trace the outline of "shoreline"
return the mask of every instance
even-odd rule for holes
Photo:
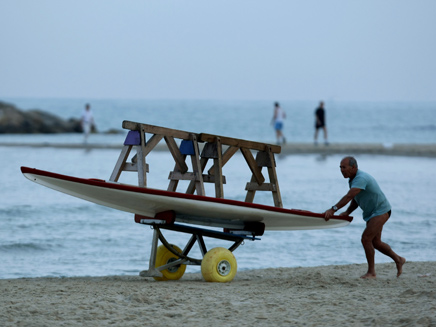
[[[373,326],[377,325],[398,326],[433,326],[436,322],[436,262],[418,262],[408,261],[404,267],[403,274],[397,279],[395,263],[376,264],[377,280],[363,280],[358,277],[366,271],[366,264],[287,268],[271,268],[238,272],[234,280],[226,284],[204,282],[199,273],[187,273],[178,281],[159,282],[135,276],[125,276],[0,279],[0,316],[3,326],[31,325],[40,326],[57,326],[61,324],[71,326],[96,326],[115,325],[120,326],[145,324],[149,326],[177,326],[185,324],[192,326],[251,326],[255,324],[262,326],[272,325],[277,326]]]
[[[282,146],[282,151],[279,155],[308,154],[314,154],[327,155],[342,154],[346,155],[361,154],[404,156],[429,157],[436,157],[436,144],[391,144],[387,145],[379,143],[331,143],[328,145],[321,144],[315,145],[312,143],[288,143]],[[0,147],[20,147],[43,148],[83,149],[89,150],[98,149],[114,149],[121,150],[122,145],[116,144],[92,143],[85,144],[83,143],[52,143],[48,142],[38,143],[22,143],[0,142]],[[160,143],[154,149],[154,151],[168,151],[166,144]]]

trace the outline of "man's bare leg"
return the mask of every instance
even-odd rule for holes
[[[402,273],[402,267],[406,261],[406,259],[405,258],[400,256],[394,252],[388,244],[381,241],[381,235],[379,239],[378,236],[373,242],[374,248],[393,259],[396,264],[397,270],[397,277],[399,277]]]
[[[324,136],[324,140],[326,144],[328,139],[327,133],[327,129],[325,125],[323,128]]]
[[[374,259],[375,254],[375,250],[373,242],[377,237],[381,238],[381,233],[384,223],[388,220],[389,216],[387,213],[382,215],[371,218],[367,223],[367,226],[363,232],[361,241],[364,248],[367,261],[368,265],[368,270],[366,274],[360,277],[366,279],[369,278],[376,278],[375,266]]]
[[[374,258],[375,253],[375,249],[388,256],[394,260],[396,264],[397,270],[397,278],[401,275],[402,271],[402,267],[406,261],[406,259],[396,254],[387,243],[382,242],[381,239],[382,230],[384,225],[389,218],[389,214],[387,213],[382,215],[374,217],[368,221],[367,226],[365,230],[362,235],[362,244],[364,248],[367,259],[368,265],[368,272],[360,278],[376,278]]]
[[[400,262],[396,262],[397,272],[397,277],[399,277],[402,273],[402,268],[405,263],[406,263],[406,259],[403,257],[398,257],[400,258]]]
[[[362,235],[362,239],[361,241],[364,248],[365,253],[368,265],[368,270],[366,274],[361,276],[361,278],[367,279],[368,278],[376,278],[375,265],[374,257],[375,255],[375,251],[372,240],[373,236],[371,235],[374,235],[370,232],[373,230],[369,228],[369,223],[366,228]],[[375,218],[375,217],[371,219],[371,220]]]

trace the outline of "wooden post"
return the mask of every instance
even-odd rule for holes
[[[276,164],[275,159],[270,147],[266,146],[267,152],[267,154],[269,158],[270,164],[268,167],[268,173],[270,181],[270,183],[275,187],[271,190],[273,195],[274,205],[277,207],[283,208],[283,205],[280,191],[275,166],[276,168]]]
[[[188,166],[187,166],[185,161],[186,157],[181,154],[173,137],[168,136],[164,136],[164,138],[171,153],[175,161],[179,171],[183,173],[187,172],[188,170]]]
[[[140,145],[136,146],[137,150],[137,157],[139,157],[137,162],[138,178],[138,185],[141,187],[146,187],[147,185],[146,169],[145,150],[145,131],[141,126],[140,134],[141,140]]]
[[[167,190],[172,192],[176,192],[178,184],[180,178],[176,176],[179,175],[176,173],[181,173],[180,167],[179,167],[176,162],[173,172],[170,172],[169,178],[170,180]],[[186,155],[182,155],[181,154],[182,158],[186,159]]]
[[[249,167],[252,172],[256,182],[260,185],[266,180],[262,174],[261,169],[257,164],[250,150],[246,148],[241,148],[241,151]]]
[[[222,163],[222,146],[220,137],[216,137],[216,142],[217,158],[214,158],[214,164],[215,170],[214,168],[215,186],[215,196],[218,198],[224,198],[222,168],[223,164]]]
[[[189,194],[194,194],[196,187],[196,182],[195,180],[191,180],[190,184],[188,186],[186,193]],[[202,174],[208,162],[208,158],[202,157],[201,156],[200,163],[200,173]],[[204,183],[204,176],[202,175],[203,181]]]
[[[125,145],[123,147],[119,157],[112,173],[109,179],[110,181],[117,182],[124,168],[124,166],[132,148],[132,145]]]
[[[190,140],[182,140],[182,144],[180,146],[180,150],[173,141],[172,138],[168,138],[167,142],[176,164],[173,171],[169,174],[170,183],[168,189],[170,191],[176,191],[179,180],[191,180],[187,193],[197,191],[197,195],[205,195],[204,185],[202,172],[204,167],[200,161],[200,156],[198,146],[197,138],[195,134],[190,134]],[[187,171],[186,158],[190,154],[193,172],[192,173]]]
[[[191,134],[191,139],[193,143],[194,150],[194,154],[191,155],[191,160],[193,169],[194,177],[195,188],[197,192],[197,195],[205,195],[205,191],[204,186],[202,173],[204,168],[202,168],[202,166],[200,162],[200,157],[197,140],[195,134]]]
[[[222,161],[222,167],[224,167],[224,166],[230,159],[239,149],[239,147],[233,146],[229,146],[222,156],[221,163]],[[215,170],[215,167],[213,166],[209,169],[208,173],[209,175],[213,175]]]
[[[275,167],[276,166],[275,159],[270,147],[266,146],[266,151],[259,151],[256,156],[256,163],[260,169],[267,166],[270,183],[266,183],[258,184],[257,180],[254,174],[253,175],[250,182],[246,186],[247,193],[245,201],[248,202],[253,202],[256,191],[268,191],[272,192],[275,207],[283,207]]]

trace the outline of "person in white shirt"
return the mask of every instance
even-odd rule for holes
[[[82,115],[81,120],[81,124],[84,135],[84,142],[87,143],[87,140],[93,126],[95,125],[93,115],[91,111],[90,106],[89,104],[85,104],[85,109]]]
[[[286,143],[286,140],[282,132],[284,119],[286,118],[286,115],[284,111],[280,106],[278,102],[275,102],[274,107],[274,113],[272,121],[274,128],[276,132],[277,144],[280,145],[281,143],[284,144]]]

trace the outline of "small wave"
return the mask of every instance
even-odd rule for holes
[[[434,124],[428,124],[430,125],[413,126],[411,128],[412,130],[427,131],[436,131],[436,125]]]
[[[54,246],[46,244],[28,243],[15,243],[13,244],[6,244],[0,245],[0,251],[10,251],[8,252],[17,251],[22,252],[41,251],[45,251],[49,250]]]

